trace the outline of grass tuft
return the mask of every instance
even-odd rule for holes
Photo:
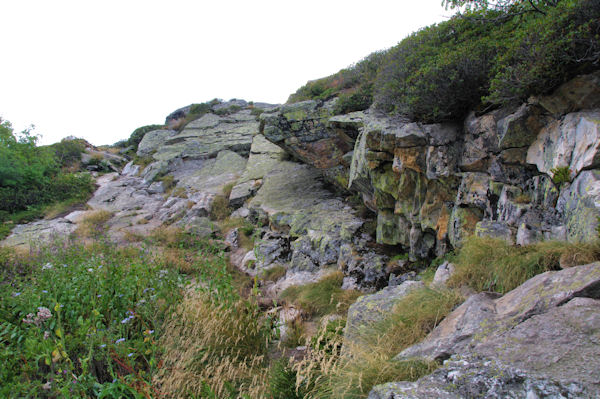
[[[512,246],[503,240],[483,237],[471,237],[465,243],[455,259],[456,270],[448,282],[449,286],[454,287],[466,285],[478,291],[493,291],[503,294],[515,288],[536,275],[551,270],[558,270],[562,267],[570,267],[600,260],[600,243],[582,243],[578,244],[554,241],[547,241],[521,247]]]
[[[300,286],[292,286],[285,289],[281,294],[281,299],[288,302],[296,305],[303,309],[309,315],[316,315],[321,316],[332,313],[345,314],[350,306],[362,293],[355,290],[342,290],[342,285],[344,276],[341,271],[336,271],[322,278],[320,281]]]

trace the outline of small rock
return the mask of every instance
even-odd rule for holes
[[[434,286],[441,287],[445,287],[447,282],[455,271],[455,266],[451,263],[446,261],[440,265],[436,271],[432,284]]]

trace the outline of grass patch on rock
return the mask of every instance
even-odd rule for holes
[[[354,290],[344,290],[341,288],[344,276],[341,271],[336,271],[324,277],[317,282],[299,286],[292,286],[285,289],[280,296],[283,300],[296,305],[303,309],[309,315],[321,316],[332,313],[345,314],[350,306],[362,293]]]
[[[456,270],[448,282],[449,286],[456,287],[466,285],[479,292],[484,291],[491,291],[505,293],[515,288],[536,275],[548,271],[589,263],[600,260],[600,243],[571,243],[555,241],[547,241],[521,247],[513,246],[501,239],[478,237],[471,237],[465,243],[454,260]]]

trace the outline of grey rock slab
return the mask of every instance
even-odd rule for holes
[[[537,166],[539,171],[552,176],[551,169],[559,167],[568,167],[574,176],[584,169],[588,169],[600,166],[600,110],[595,110],[568,114],[562,119],[546,126],[539,134],[528,150],[527,157],[527,162]]]
[[[449,315],[420,343],[405,349],[396,358],[403,359],[415,357],[423,357],[431,360],[450,357],[450,355],[475,350],[481,343],[492,342],[497,337],[535,315],[545,313],[577,297],[600,298],[600,263],[592,263],[555,272],[547,272],[534,277],[500,298],[498,294],[488,293],[479,293],[468,298],[465,302]]]
[[[182,187],[190,191],[209,192],[215,194],[222,194],[223,187],[228,184],[233,183],[239,178],[246,166],[246,159],[233,151],[224,150],[219,152],[215,160],[211,160],[204,163],[203,167],[199,170],[182,177],[178,182],[177,187]]]
[[[415,382],[394,382],[375,386],[369,394],[368,399],[452,399],[475,398],[500,399],[580,399],[597,397],[597,392],[593,387],[589,389],[584,383],[576,382],[560,382],[550,378],[541,378],[530,375],[528,371],[504,364],[494,359],[473,355],[454,357],[444,363],[443,367],[424,377]]]
[[[591,109],[600,107],[600,73],[597,71],[591,74],[578,76],[567,82],[562,85],[550,95],[538,98],[538,103],[554,116],[559,117],[569,112],[578,111],[584,109]]]
[[[507,223],[503,222],[493,221],[489,220],[485,220],[477,223],[475,230],[475,235],[479,237],[484,237],[499,238],[504,240],[511,244],[515,244],[515,235],[514,228],[511,228]]]
[[[0,246],[23,248],[25,249],[39,245],[49,243],[57,239],[62,240],[68,239],[71,234],[75,231],[77,225],[64,218],[49,220],[43,220],[26,224],[16,225],[12,230],[10,235],[0,242]]]
[[[141,157],[149,156],[165,143],[167,139],[177,134],[177,132],[173,130],[155,130],[146,133],[140,142],[138,146],[137,155]]]
[[[140,170],[140,166],[138,165],[134,165],[132,160],[130,162],[126,164],[124,168],[122,169],[121,174],[125,176],[136,176],[138,175]]]

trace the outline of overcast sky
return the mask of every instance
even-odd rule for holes
[[[307,81],[332,74],[375,51],[391,47],[410,33],[429,24],[447,19],[452,14],[441,6],[441,0],[359,0],[305,0],[292,2],[284,0],[225,1],[79,0],[0,0],[0,31],[2,59],[0,63],[0,117],[13,123],[16,131],[34,123],[44,145],[70,135],[85,138],[95,145],[110,144],[127,137],[137,127],[148,124],[161,124],[171,111],[191,103],[219,98],[227,100],[233,98],[275,103],[285,102],[288,96]]]

